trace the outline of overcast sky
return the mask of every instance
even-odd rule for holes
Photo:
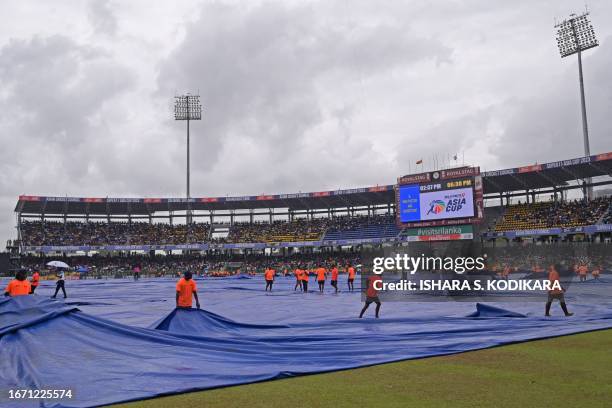
[[[0,6],[0,238],[14,237],[14,208],[19,194],[102,197],[109,196],[183,196],[185,192],[185,123],[173,121],[172,103],[175,93],[199,92],[204,109],[203,120],[192,124],[192,197],[284,193],[388,184],[415,167],[414,162],[422,157],[429,168],[436,152],[440,159],[454,154],[486,170],[578,157],[583,154],[576,57],[560,59],[555,40],[554,20],[584,9],[584,1],[556,0],[543,1],[513,0],[386,1],[354,0],[308,2],[99,0],[87,1],[5,0]],[[600,44],[583,57],[592,153],[612,152],[612,1],[594,0],[588,3]]]

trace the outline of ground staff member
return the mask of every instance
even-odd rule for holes
[[[309,271],[306,269],[302,269],[301,279],[303,292],[308,292],[309,275]]]
[[[320,267],[316,269],[317,281],[320,293],[323,293],[324,289],[325,279],[326,281],[326,275],[327,273],[325,268],[324,267]]]
[[[197,287],[195,282],[192,278],[192,273],[188,271],[184,273],[184,277],[179,280],[176,285],[176,308],[192,308],[192,295],[196,301],[196,305],[197,309],[200,309],[200,305],[197,293]]]
[[[347,273],[348,271],[348,287],[351,292],[354,290],[354,284],[355,274],[356,276],[355,268],[350,265],[352,264],[348,264]]]
[[[56,273],[58,279],[56,283],[56,289],[54,295],[51,297],[55,299],[60,289],[62,290],[65,299],[66,298],[67,298],[65,287],[64,272],[60,270],[60,271]]]
[[[565,301],[564,296],[564,289],[563,288],[559,289],[553,289],[549,290],[548,299],[545,308],[545,316],[550,316],[550,310],[552,303],[552,301],[556,299],[559,300],[561,307],[566,316],[572,316],[573,314],[568,311]],[[559,265],[550,265],[548,278],[552,286],[555,282],[560,286],[560,277],[558,271],[560,269]]]
[[[264,275],[266,282],[266,287],[265,291],[272,291],[272,286],[274,282],[275,272],[275,270],[271,268],[267,268],[265,271]]]
[[[332,269],[331,270],[331,286],[335,288],[335,293],[339,292],[338,291],[338,284],[337,286],[338,278],[338,269],[336,265],[333,265]]]
[[[32,276],[31,285],[31,290],[30,294],[34,294],[35,291],[39,285],[40,277],[39,271],[36,268]]]
[[[377,318],[379,318],[379,312],[381,305],[380,300],[378,296],[378,291],[375,287],[375,282],[382,282],[382,279],[380,275],[373,275],[368,278],[367,283],[366,297],[365,304],[358,318],[362,318],[364,313],[368,308],[371,303],[376,303],[375,316]]]
[[[299,267],[295,269],[294,274],[296,279],[296,283],[294,287],[294,291],[296,291],[298,287],[299,287],[301,291],[303,291],[302,286],[302,281],[301,276],[303,272]]]
[[[11,280],[7,286],[5,290],[5,296],[9,296],[13,297],[18,296],[29,295],[31,291],[31,285],[27,278],[26,271],[20,271],[16,273],[15,279]]]

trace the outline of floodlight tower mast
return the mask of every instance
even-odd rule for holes
[[[186,197],[188,201],[187,204],[186,223],[190,224],[192,220],[190,205],[189,201],[190,197],[190,120],[201,120],[202,112],[202,108],[200,102],[199,95],[192,95],[188,93],[183,95],[175,96],[175,120],[185,120],[187,123],[187,139],[186,180]]]
[[[570,18],[556,24],[557,32],[557,44],[562,58],[575,54],[578,56],[579,79],[581,103],[584,151],[585,156],[590,156],[590,151],[586,107],[585,100],[582,61],[582,52],[599,45],[597,40],[591,23],[588,18],[589,12],[587,11],[580,15],[571,14]],[[587,196],[590,200],[592,196],[592,187],[589,186],[587,190]],[[590,184],[591,180],[589,178],[586,182]]]

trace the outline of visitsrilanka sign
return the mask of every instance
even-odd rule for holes
[[[456,226],[443,226],[414,228],[408,228],[402,231],[402,240],[411,242],[420,241],[439,241],[462,240],[473,239],[473,225],[458,225]]]

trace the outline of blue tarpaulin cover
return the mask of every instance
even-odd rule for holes
[[[608,295],[612,285],[604,283],[573,286],[567,296],[569,308],[577,314],[570,318],[562,317],[557,304],[553,306],[554,318],[544,318],[542,303],[510,303],[478,306],[476,317],[465,317],[476,308],[474,303],[456,302],[417,303],[413,302],[383,303],[380,319],[374,319],[372,307],[363,319],[356,318],[362,305],[359,293],[302,293],[293,291],[293,279],[278,279],[271,294],[264,292],[262,278],[248,279],[197,280],[203,310],[174,310],[174,280],[149,280],[67,281],[68,300],[48,300],[54,288],[53,282],[44,282],[34,296],[0,299],[0,407],[89,407],[156,396],[371,365],[400,360],[456,353],[511,343],[612,327],[612,301]],[[68,389],[72,390],[72,399],[36,401],[9,400],[8,389]],[[507,317],[519,313],[523,318]]]

